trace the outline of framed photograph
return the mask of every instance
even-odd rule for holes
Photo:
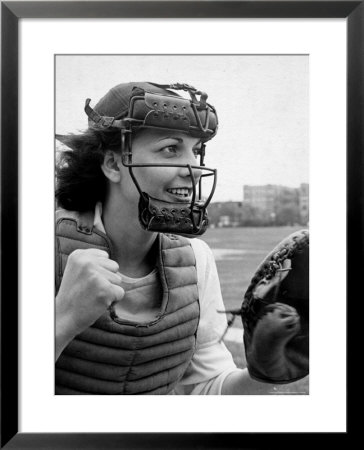
[[[273,446],[288,442],[327,439],[328,433],[343,441],[348,439],[348,359],[347,303],[357,290],[364,263],[357,263],[352,250],[363,250],[363,213],[362,209],[363,85],[364,7],[362,1],[253,1],[164,1],[60,2],[2,2],[1,187],[1,448],[166,448],[250,448],[268,443]],[[197,95],[217,108],[219,120],[218,134],[206,146],[206,166],[216,166],[219,175],[214,198],[209,206],[210,228],[203,238],[211,248],[217,265],[226,309],[238,308],[258,261],[283,237],[302,228],[310,228],[310,380],[275,387],[262,395],[126,395],[95,395],[76,384],[69,388],[74,395],[55,395],[55,359],[54,248],[55,166],[64,137],[83,133],[90,119],[99,120],[96,103],[112,87],[136,79],[162,84],[189,83],[182,88],[194,100]],[[244,345],[241,321],[225,332],[224,341],[239,368],[247,365],[238,352]],[[273,194],[281,203],[259,215],[255,205]],[[221,388],[213,390],[202,393],[221,394]],[[173,196],[186,195],[174,188]]]

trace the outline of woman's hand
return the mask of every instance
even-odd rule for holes
[[[112,303],[122,300],[125,293],[121,285],[121,277],[118,273],[119,265],[114,261],[109,259],[107,252],[97,249],[88,249],[84,250],[77,250],[71,253],[68,259],[59,291],[56,300],[56,360],[67,344],[78,334],[93,324],[107,309]]]

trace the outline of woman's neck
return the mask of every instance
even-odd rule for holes
[[[143,230],[140,225],[137,211],[128,211],[128,208],[113,207],[111,202],[103,204],[102,220],[107,234],[113,245],[115,259],[119,266],[119,271],[125,275],[132,277],[141,277],[146,275],[152,271],[155,266],[158,249],[156,239],[158,233],[153,233]]]

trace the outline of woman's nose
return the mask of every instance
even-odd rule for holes
[[[186,165],[180,168],[180,176],[185,178],[189,177],[193,178],[195,183],[197,183],[201,177],[202,173],[202,170],[192,166],[197,166],[198,162],[194,159],[194,161],[188,162],[186,162]]]

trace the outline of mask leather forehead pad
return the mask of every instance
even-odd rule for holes
[[[167,129],[177,130],[190,133],[192,136],[208,138],[209,139],[215,135],[217,130],[217,119],[215,110],[208,104],[195,103],[190,99],[179,97],[152,93],[145,91],[143,95],[136,95],[131,98],[128,117],[145,127],[153,127]]]
[[[190,126],[190,120],[186,114],[187,110],[191,108],[188,100],[170,96],[163,96],[145,92],[145,103],[150,110],[147,114],[144,120],[144,126],[157,126],[170,129],[177,129],[183,131],[188,131]]]

